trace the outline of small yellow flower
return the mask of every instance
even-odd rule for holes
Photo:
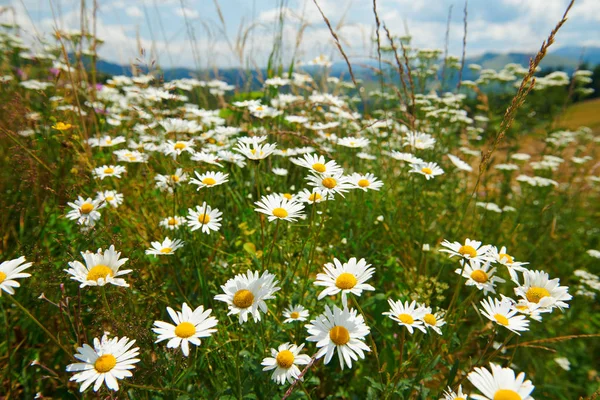
[[[58,122],[56,124],[51,127],[53,128],[60,131],[64,131],[68,130],[72,128],[72,125],[68,123]]]

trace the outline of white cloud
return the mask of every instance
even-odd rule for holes
[[[195,19],[199,17],[200,16],[199,12],[192,9],[187,8],[183,7],[184,8],[179,8],[175,9],[175,14],[181,17],[186,17],[191,19]]]
[[[143,17],[143,13],[139,7],[135,6],[130,6],[125,9],[125,12],[128,16],[136,18],[140,18]]]

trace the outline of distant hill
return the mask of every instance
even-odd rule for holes
[[[546,55],[541,64],[542,69],[559,69],[568,72],[574,71],[582,60],[592,66],[600,63],[600,47],[562,47]],[[191,68],[179,67],[181,68],[167,68],[162,71],[166,81],[176,79],[196,77],[207,79],[218,77],[232,84],[240,85],[251,79],[256,85],[259,75],[265,76],[265,70],[260,71],[260,74],[256,71],[249,71],[239,68],[233,68],[205,71],[199,74]],[[518,53],[483,53],[485,54],[465,59],[465,65],[478,64],[485,68],[498,70],[510,63],[515,63],[527,66],[531,57],[536,54]],[[378,64],[372,60],[361,60],[352,62],[356,78],[367,80],[378,79],[373,70]],[[121,75],[132,76],[131,68],[99,59],[97,63],[97,71],[109,75]],[[349,75],[345,62],[335,62],[331,68],[330,75],[343,78],[349,80]],[[466,68],[464,79],[472,79],[471,73]],[[310,72],[314,71],[315,67],[306,67],[302,69]]]

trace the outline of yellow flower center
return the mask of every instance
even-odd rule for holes
[[[104,173],[106,174],[110,174],[114,173],[114,169],[110,167],[109,167],[105,169],[104,168]]]
[[[6,273],[5,273],[1,271],[0,272],[0,283],[2,283],[7,277]]]
[[[94,364],[94,367],[98,373],[104,373],[108,372],[113,369],[116,365],[116,359],[113,355],[109,354],[105,354],[97,358],[97,359]]]
[[[318,193],[313,193],[308,197],[309,201],[314,202],[318,201],[322,199],[322,196]]]
[[[515,306],[515,308],[521,311],[527,311],[528,309],[529,308],[525,305],[519,305]]]
[[[357,283],[357,279],[354,275],[350,273],[344,272],[337,277],[336,282],[336,286],[341,289],[344,290],[352,289]]]
[[[293,199],[292,198],[292,195],[289,193],[285,193],[284,192],[283,197],[289,200]]]
[[[472,258],[476,257],[477,256],[477,252],[474,247],[467,245],[463,245],[465,246],[461,246],[458,251],[461,255],[468,255]]]
[[[216,182],[216,180],[210,177],[207,177],[202,180],[202,182],[203,184],[208,185],[214,185]]]
[[[112,144],[112,140],[111,139],[107,139],[106,142],[106,144]]]
[[[94,205],[90,203],[83,203],[80,208],[80,212],[83,214],[89,214],[90,212],[94,210]]]
[[[171,177],[172,181],[176,183],[180,181],[180,177],[177,175],[171,175]]]
[[[484,283],[488,281],[488,275],[482,270],[475,270],[471,273],[470,278],[479,283]]]
[[[258,106],[256,109],[256,111],[263,111],[264,109],[264,107],[262,106]]]
[[[209,223],[210,219],[209,215],[204,214],[200,214],[198,217],[198,221],[202,224],[206,224]]]
[[[326,171],[326,167],[324,164],[320,163],[316,163],[312,165],[312,169],[320,173],[322,173]]]
[[[292,352],[288,350],[282,350],[277,354],[276,359],[278,365],[282,368],[286,369],[290,368],[293,364],[295,358]]]
[[[160,250],[161,253],[170,253],[174,250],[170,247],[165,247]]]
[[[513,257],[507,254],[502,253],[500,254],[499,255],[499,260],[505,259],[506,260],[505,262],[509,264],[512,264],[514,261]]]
[[[498,323],[502,325],[507,326],[509,325],[509,322],[507,318],[503,315],[499,314],[495,314],[494,317]]]
[[[101,277],[102,278],[106,280],[107,276],[111,276],[111,278],[114,274],[113,270],[109,267],[105,265],[101,264],[99,264],[90,269],[89,271],[86,278],[88,280],[94,281],[98,281]]]
[[[435,326],[437,322],[437,321],[436,317],[432,314],[426,314],[423,319],[423,321],[429,325]]]
[[[196,333],[196,329],[194,325],[192,323],[188,322],[181,322],[181,323],[177,325],[174,332],[177,337],[184,338],[184,339],[190,337]]]
[[[427,167],[424,167],[420,170],[424,173],[429,175],[433,173],[432,169],[431,169]]]
[[[254,298],[254,296],[252,292],[246,289],[243,289],[239,290],[234,294],[233,303],[236,307],[244,309],[249,307],[253,304]]]
[[[178,142],[174,145],[174,149],[177,150],[181,150],[185,149],[186,145],[186,144],[179,142]]]
[[[114,200],[114,197],[112,196],[108,196],[104,199],[109,202],[110,202]]]
[[[493,400],[522,400],[522,397],[516,392],[512,390],[508,389],[499,389],[494,395]]]
[[[300,315],[299,312],[294,311],[294,312],[291,313],[290,316],[292,319],[296,319],[299,318]],[[0,281],[1,283],[1,279]]]
[[[402,323],[411,325],[412,324],[414,323],[414,319],[411,315],[404,313],[398,315],[398,318]]]
[[[330,339],[337,345],[339,346],[344,345],[349,342],[350,338],[349,332],[345,327],[341,326],[335,326],[330,330],[329,335]]]
[[[288,212],[283,208],[278,208],[280,207],[273,209],[272,214],[276,217],[281,218],[285,218],[288,216]]]
[[[177,220],[174,218],[169,218],[168,223],[168,225],[173,226],[177,224]]]
[[[332,189],[336,187],[337,185],[336,179],[329,177],[326,178],[322,180],[322,185],[327,188],[330,189]]]
[[[371,184],[370,183],[367,179],[362,179],[358,181],[358,186],[362,187],[363,188],[367,187]]]
[[[550,292],[547,289],[538,287],[531,287],[526,293],[526,297],[529,302],[536,303],[537,305],[542,298],[550,296]]]

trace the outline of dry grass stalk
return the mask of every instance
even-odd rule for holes
[[[467,35],[467,30],[468,26],[467,22],[468,14],[468,0],[465,0],[464,13],[464,18],[463,20],[464,30],[462,48],[461,65],[459,71],[458,81],[457,86],[457,92],[461,88],[462,80],[463,73],[466,55]]]

